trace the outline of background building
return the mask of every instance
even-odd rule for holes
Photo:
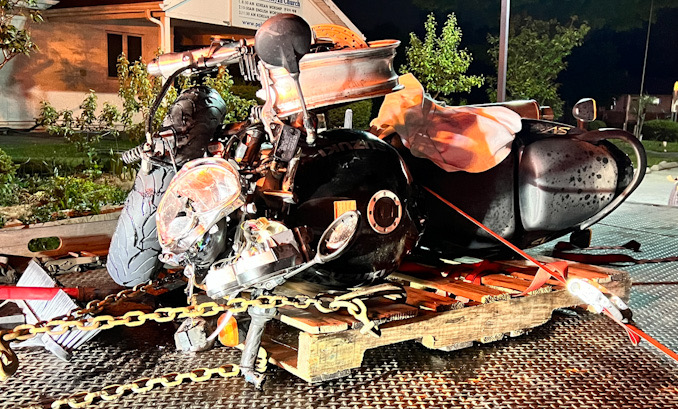
[[[206,46],[215,38],[239,38],[253,36],[257,28],[269,17],[278,13],[298,13],[311,24],[335,24],[347,27],[362,35],[358,29],[331,0],[169,0],[152,2],[127,0],[54,0],[42,3],[45,23],[32,25],[32,38],[40,49],[29,57],[19,56],[0,71],[0,126],[23,127],[32,125],[39,111],[40,101],[47,100],[58,109],[76,109],[90,89],[97,91],[100,104],[106,101],[120,105],[117,95],[116,60],[123,51],[131,61],[141,58],[149,62],[159,50],[170,52]]]
[[[638,122],[638,117],[639,95],[635,95],[625,94],[616,99],[613,104],[609,109],[601,110],[599,118],[605,122],[608,127],[612,127],[621,128],[633,132],[635,126]],[[671,119],[671,109],[672,95],[652,95],[652,103],[648,104],[646,108],[645,121],[657,119]]]

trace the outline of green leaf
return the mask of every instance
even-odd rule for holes
[[[441,36],[437,35],[437,23],[433,14],[429,14],[424,25],[425,29],[424,40],[419,39],[414,33],[410,33],[410,44],[406,49],[406,62],[401,68],[402,73],[412,72],[422,84],[427,92],[433,94],[435,99],[439,94],[446,96],[454,93],[469,92],[474,87],[480,87],[484,81],[483,76],[465,75],[472,61],[472,55],[465,49],[459,49],[461,42],[462,34],[461,30],[457,25],[457,20],[454,14],[449,15],[442,29]]]

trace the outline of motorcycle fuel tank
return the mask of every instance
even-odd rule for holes
[[[585,140],[584,131],[569,126],[546,121],[523,120],[523,128],[514,141],[511,154],[494,168],[479,173],[445,172],[428,159],[416,158],[400,143],[398,136],[391,137],[391,142],[399,151],[411,170],[417,184],[427,186],[518,247],[525,248],[535,246],[573,231],[590,218],[602,213],[611,211],[609,207],[614,200],[622,200],[628,196],[627,188],[632,183],[633,167],[628,157],[614,145],[605,140],[605,133],[594,143]],[[506,257],[512,254],[506,247],[432,196],[423,193],[417,202],[427,218],[418,249],[429,250],[446,258],[469,256],[484,258]],[[637,186],[642,177],[642,173],[632,185]]]
[[[316,237],[337,217],[344,211],[356,210],[362,215],[357,234],[350,248],[336,260],[323,265],[304,275],[303,279],[335,286],[351,286],[370,282],[387,275],[396,269],[403,257],[412,246],[416,236],[416,230],[408,212],[408,206],[411,200],[411,179],[406,166],[394,148],[369,133],[345,129],[323,132],[313,147],[302,147],[302,154],[293,187],[299,201],[292,207],[288,220],[289,225],[307,225]]]

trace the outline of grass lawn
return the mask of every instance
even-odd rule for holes
[[[666,147],[663,147],[662,142],[658,141],[642,141],[643,146],[645,147],[648,164],[648,168],[663,161],[671,162],[673,161],[678,162],[678,142],[668,142]],[[611,141],[631,157],[635,161],[633,154],[633,151],[629,144],[615,140]],[[665,148],[667,152],[663,152]]]
[[[103,140],[96,144],[99,167],[94,167],[89,163],[86,153],[77,151],[73,145],[60,138],[37,133],[24,133],[14,132],[6,135],[0,135],[0,148],[10,156],[13,162],[20,165],[15,177],[10,177],[9,182],[0,186],[0,228],[7,222],[18,220],[23,223],[31,223],[48,221],[75,215],[99,213],[104,206],[123,203],[131,184],[130,180],[134,172],[129,172],[111,155],[109,151],[120,152],[137,145],[127,140]]]
[[[87,156],[85,152],[78,152],[72,144],[68,143],[62,138],[39,133],[11,133],[7,135],[0,135],[0,149],[4,150],[12,158],[14,162],[21,165],[20,173],[50,173],[55,167],[67,172],[84,165],[87,161]],[[118,140],[104,139],[97,144],[96,149],[104,165],[110,157],[110,151],[121,152],[136,146],[137,142],[132,142],[124,138]]]

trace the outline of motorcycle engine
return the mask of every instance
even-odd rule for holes
[[[281,223],[262,217],[257,219],[246,220],[240,227],[243,238],[240,247],[232,257],[214,263],[210,268],[205,281],[208,296],[218,299],[250,287],[256,287],[270,289],[284,282],[283,273],[304,262],[303,254],[307,252],[304,229],[298,229],[290,230]]]

